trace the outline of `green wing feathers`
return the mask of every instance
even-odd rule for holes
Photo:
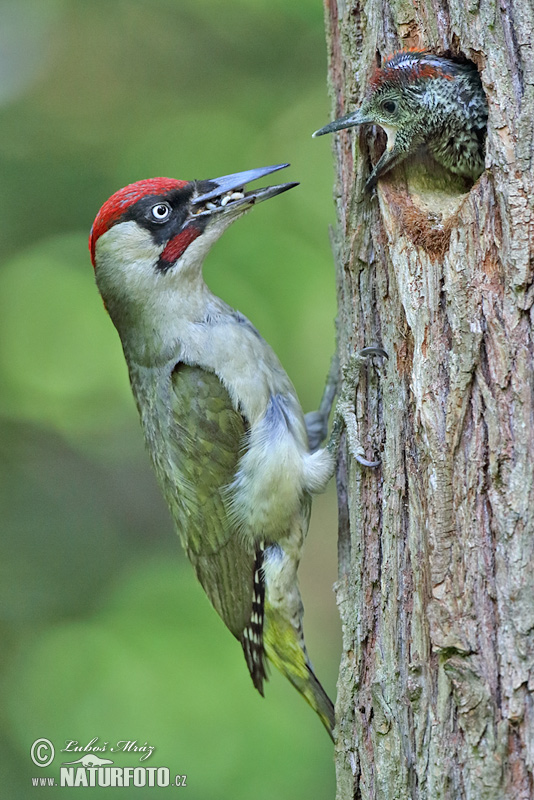
[[[172,374],[173,451],[172,458],[178,492],[174,506],[179,535],[199,579],[211,602],[231,632],[239,639],[251,617],[255,554],[247,551],[228,517],[224,492],[234,478],[246,431],[244,419],[233,409],[228,393],[216,375],[200,368],[179,363]]]
[[[233,407],[227,391],[216,375],[201,368],[179,363],[172,373],[172,423],[174,484],[179,490],[173,504],[180,538],[200,582],[214,607],[234,636],[240,640],[254,684],[262,694],[265,675],[265,659],[263,645],[263,600],[262,551],[250,552],[228,513],[227,493],[236,473],[238,461],[245,445],[246,427],[244,419]]]

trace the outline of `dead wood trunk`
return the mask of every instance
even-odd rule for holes
[[[337,754],[338,798],[525,800],[534,797],[534,455],[533,230],[534,11],[531,1],[400,0],[325,0],[333,115],[346,114],[359,103],[376,58],[412,46],[472,59],[480,71],[489,106],[486,172],[471,189],[440,170],[411,162],[380,180],[376,197],[362,201],[363,183],[376,154],[377,131],[345,131],[335,136],[337,224],[335,244],[338,273],[340,362],[345,363],[350,352],[371,344],[382,344],[391,358],[380,370],[370,367],[360,380],[355,399],[361,439],[368,458],[380,451],[383,465],[377,470],[364,469],[342,454],[338,474],[340,497],[340,570],[337,590],[345,640],[337,703],[338,737]]]

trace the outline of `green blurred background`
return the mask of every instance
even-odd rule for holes
[[[33,740],[46,736],[60,749],[65,740],[112,742],[129,739],[157,747],[147,766],[165,766],[188,777],[187,800],[333,797],[332,745],[314,713],[282,678],[273,674],[263,701],[252,687],[239,646],[210,607],[182,553],[148,464],[118,339],[95,289],[86,240],[96,212],[109,195],[126,183],[153,176],[201,179],[284,161],[292,162],[280,180],[300,180],[301,186],[259,207],[226,233],[206,262],[205,272],[210,288],[251,318],[279,354],[307,410],[317,407],[334,342],[335,283],[327,229],[333,218],[330,141],[311,139],[311,132],[329,119],[321,0],[6,0],[0,6],[0,437],[2,659],[0,737],[3,798],[79,796],[80,789],[31,788],[31,777],[58,776],[60,763],[77,757],[59,754],[46,770],[33,766],[29,752]],[[336,575],[336,517],[333,487],[317,500],[301,572],[309,650],[320,679],[333,697],[340,649],[338,620],[332,590]],[[161,797],[163,789],[122,790],[129,797]],[[118,754],[115,766],[137,766],[132,755]],[[85,789],[85,793],[116,797],[118,789]]]

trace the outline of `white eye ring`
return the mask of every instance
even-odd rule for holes
[[[169,217],[172,211],[171,206],[166,202],[159,202],[151,208],[150,212],[153,219],[157,222],[165,222]]]

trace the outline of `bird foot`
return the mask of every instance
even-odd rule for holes
[[[363,466],[374,468],[380,466],[381,460],[371,461],[365,458],[364,451],[358,437],[357,422],[354,407],[354,393],[362,367],[368,363],[368,359],[377,356],[384,358],[388,358],[386,351],[380,347],[366,347],[350,356],[349,360],[342,370],[341,381],[336,408],[334,414],[334,420],[332,432],[327,448],[333,456],[337,452],[343,428],[345,428],[349,450],[354,459]]]

